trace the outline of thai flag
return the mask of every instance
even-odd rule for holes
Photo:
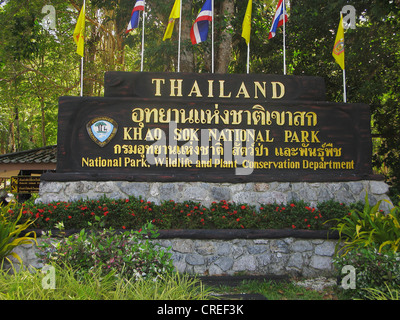
[[[284,0],[279,0],[279,2],[277,6],[275,15],[273,20],[268,39],[270,39],[275,36],[275,35],[277,28],[283,25],[283,11],[285,11],[285,23],[288,21],[286,9]]]
[[[211,0],[206,0],[206,1],[196,19],[191,29],[190,34],[192,44],[197,44],[201,42],[206,40],[207,38],[209,26],[209,21],[212,21],[213,17],[212,16],[213,12],[212,11],[212,4]]]
[[[144,7],[145,1],[143,0],[137,0],[132,12],[131,18],[127,28],[126,33],[127,33],[133,29],[138,27],[140,11],[144,11]]]

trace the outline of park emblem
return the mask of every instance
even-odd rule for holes
[[[108,117],[97,117],[88,122],[86,127],[89,135],[92,140],[101,147],[103,147],[109,143],[114,137],[116,133],[118,128],[118,124],[112,119]]]

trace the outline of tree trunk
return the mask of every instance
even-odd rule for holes
[[[182,4],[182,16],[181,21],[182,19],[181,28],[182,28],[181,33],[181,59],[180,63],[181,68],[180,68],[182,72],[194,72],[194,57],[193,46],[190,39],[190,31],[192,24],[192,20],[187,18],[192,15],[192,2],[188,1]]]
[[[220,20],[225,19],[225,22],[222,27],[218,33],[218,37],[215,37],[215,40],[220,40],[219,44],[216,48],[217,55],[215,61],[215,73],[227,73],[229,65],[231,61],[232,55],[232,34],[225,31],[228,29],[232,29],[231,21],[230,20],[234,13],[234,4],[233,0],[225,0],[220,4],[220,7],[218,8]]]

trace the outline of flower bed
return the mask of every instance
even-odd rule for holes
[[[353,207],[363,208],[363,203],[347,205],[330,200],[319,204],[316,209],[303,201],[293,202],[286,205],[276,204],[268,204],[262,205],[258,208],[249,204],[226,202],[228,201],[213,202],[210,207],[203,206],[200,202],[187,201],[179,203],[172,200],[164,202],[158,205],[140,198],[130,197],[126,199],[109,199],[104,197],[97,200],[80,200],[72,202],[55,202],[44,204],[25,203],[20,207],[15,208],[16,211],[22,210],[23,219],[36,219],[31,228],[46,230],[54,229],[55,225],[62,222],[65,229],[80,229],[86,227],[100,217],[105,226],[117,229],[139,229],[149,221],[158,229],[278,229],[328,230],[333,226],[331,219],[344,217]]]

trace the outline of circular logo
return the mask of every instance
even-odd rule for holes
[[[341,39],[336,43],[335,43],[333,51],[334,54],[339,55],[344,52],[344,43],[343,39]]]

